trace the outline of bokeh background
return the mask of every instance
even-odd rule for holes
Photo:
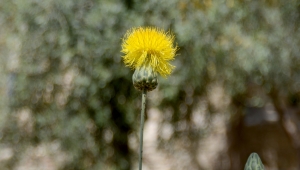
[[[159,85],[157,89],[149,93],[145,128],[143,169],[148,170],[242,170],[250,153],[258,152],[267,170],[300,170],[300,148],[300,10],[300,1],[294,0],[118,0],[0,0],[0,170],[137,170],[138,161],[138,139],[141,93],[134,89],[131,80],[133,71],[123,65],[120,53],[122,38],[128,29],[139,26],[155,26],[174,33],[179,50],[176,59],[171,63],[177,67],[169,78],[159,78]]]

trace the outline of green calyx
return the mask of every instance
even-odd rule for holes
[[[148,66],[149,67],[143,66],[141,67],[136,69],[134,73],[132,78],[134,87],[138,90],[142,91],[145,89],[146,91],[150,91],[154,90],[157,86],[158,84],[157,77],[157,73],[154,71],[153,71],[152,67]]]
[[[245,166],[244,170],[264,170],[264,166],[258,154],[256,153],[252,153],[248,158],[247,162]]]

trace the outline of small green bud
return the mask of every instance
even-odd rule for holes
[[[264,166],[258,154],[256,153],[252,153],[248,158],[247,162],[245,166],[244,170],[264,170]]]
[[[154,71],[153,70],[151,66],[145,67],[147,66],[143,66],[141,67],[136,69],[134,73],[132,78],[134,87],[139,90],[141,91],[144,89],[147,91],[151,91],[155,89],[156,88],[158,84],[157,77],[157,73]]]

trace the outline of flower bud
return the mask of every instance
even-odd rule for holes
[[[244,170],[264,170],[264,166],[258,154],[256,153],[252,153],[249,157],[245,166]]]
[[[134,73],[132,78],[134,87],[139,90],[142,91],[145,89],[146,91],[150,91],[154,90],[157,86],[158,84],[157,77],[157,73],[154,71],[153,70],[151,66],[145,66],[145,65],[141,67],[136,69]]]

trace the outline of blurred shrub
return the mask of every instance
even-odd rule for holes
[[[65,152],[72,156],[60,169],[130,169],[132,159],[128,143],[128,134],[137,131],[139,110],[139,93],[132,87],[131,78],[132,71],[124,66],[121,60],[120,46],[122,38],[127,29],[135,26],[152,25],[171,30],[175,34],[180,50],[174,63],[177,67],[174,73],[168,80],[160,79],[159,89],[155,93],[160,99],[154,106],[172,113],[170,119],[166,113],[164,121],[170,122],[175,130],[173,137],[187,138],[194,143],[203,136],[203,129],[194,127],[192,123],[193,111],[202,99],[208,100],[211,84],[220,84],[233,101],[237,100],[243,105],[251,104],[257,106],[259,102],[248,102],[254,96],[261,98],[260,94],[247,95],[249,84],[253,83],[261,87],[266,94],[275,91],[278,95],[299,94],[299,40],[299,4],[295,0],[288,3],[281,1],[212,1],[208,0],[202,1],[191,0],[177,1],[153,1],[85,0],[73,1],[69,0],[23,1],[18,0],[14,1],[2,0],[0,4],[0,22],[5,24],[0,33],[5,35],[5,43],[8,48],[1,55],[1,61],[8,63],[15,61],[17,62],[5,67],[5,72],[13,78],[9,79],[13,93],[9,93],[11,114],[18,114],[20,110],[29,108],[33,124],[29,134],[22,133],[19,128],[15,127],[16,119],[7,119],[2,130],[6,135],[0,141],[14,146],[15,152],[22,152],[30,145],[37,145],[42,142],[60,141]],[[216,113],[219,107],[208,102],[209,114]],[[183,128],[178,127],[183,121],[188,125]],[[20,160],[20,155],[14,155],[14,160]],[[221,108],[225,113],[229,113],[228,108]],[[15,166],[13,162],[7,167]]]

